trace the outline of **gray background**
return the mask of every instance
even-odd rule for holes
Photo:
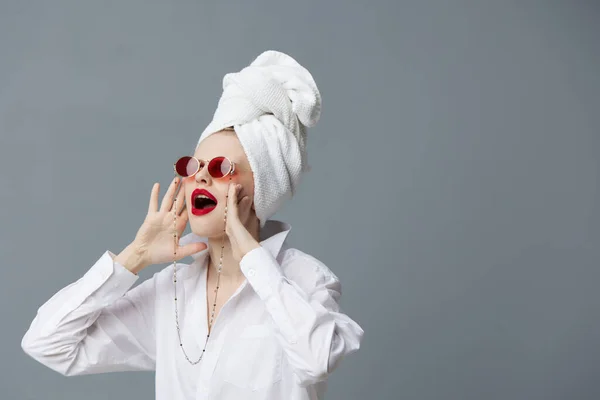
[[[308,1],[13,1],[0,2],[0,178],[1,330],[0,399],[149,399],[154,397],[154,379],[151,373],[127,373],[65,378],[31,360],[21,351],[20,340],[39,306],[55,292],[81,276],[107,248],[117,253],[131,241],[144,217],[152,183],[169,184],[174,159],[191,151],[217,105],[223,74],[241,69],[265,49],[278,49],[293,55],[312,72],[323,94],[323,118],[309,136],[309,159],[314,171],[306,176],[299,194],[275,216],[293,224],[292,243],[322,260],[343,280],[342,308],[362,325],[366,332],[361,351],[348,357],[331,377],[328,399],[600,399],[600,216],[599,199],[600,91],[600,4],[592,1]],[[163,266],[152,266],[141,275],[146,278]]]

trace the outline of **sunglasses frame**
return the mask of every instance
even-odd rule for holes
[[[195,176],[203,167],[208,167],[213,160],[222,158],[228,161],[230,165],[229,169],[226,173],[219,177],[215,177],[211,174],[209,169],[208,174],[214,179],[220,179],[224,178],[229,175],[233,175],[235,171],[235,163],[225,156],[221,156],[213,157],[212,159],[208,160],[199,159],[193,156],[182,156],[173,164],[173,168],[176,175],[180,176],[181,178],[185,178]],[[198,167],[195,172],[189,175],[185,176],[182,175],[177,172],[176,165],[181,159],[188,157],[196,160]],[[201,166],[204,161],[204,166]]]

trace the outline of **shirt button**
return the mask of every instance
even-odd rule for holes
[[[254,276],[255,274],[255,270],[253,269],[249,269],[248,274],[250,277]]]

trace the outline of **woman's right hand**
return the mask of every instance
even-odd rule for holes
[[[174,255],[174,224],[173,205],[179,177],[175,177],[163,198],[160,208],[158,206],[159,183],[155,183],[151,192],[147,216],[138,231],[134,240],[123,252],[131,253],[122,257],[123,259],[134,258],[137,262],[131,262],[130,266],[123,264],[135,273],[149,265],[177,261],[207,248],[206,243],[191,243],[184,246],[179,246],[179,240],[188,222],[188,212],[181,212],[185,206],[184,191],[182,186],[177,195],[177,219],[175,229],[177,236],[177,251]]]

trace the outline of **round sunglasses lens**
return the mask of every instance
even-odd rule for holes
[[[187,177],[195,173],[198,168],[198,162],[192,157],[186,156],[180,158],[177,162],[175,167],[178,174],[184,177]]]
[[[226,175],[230,171],[231,165],[229,161],[224,157],[216,157],[210,161],[208,167],[208,171],[211,176],[215,178],[220,178]]]

